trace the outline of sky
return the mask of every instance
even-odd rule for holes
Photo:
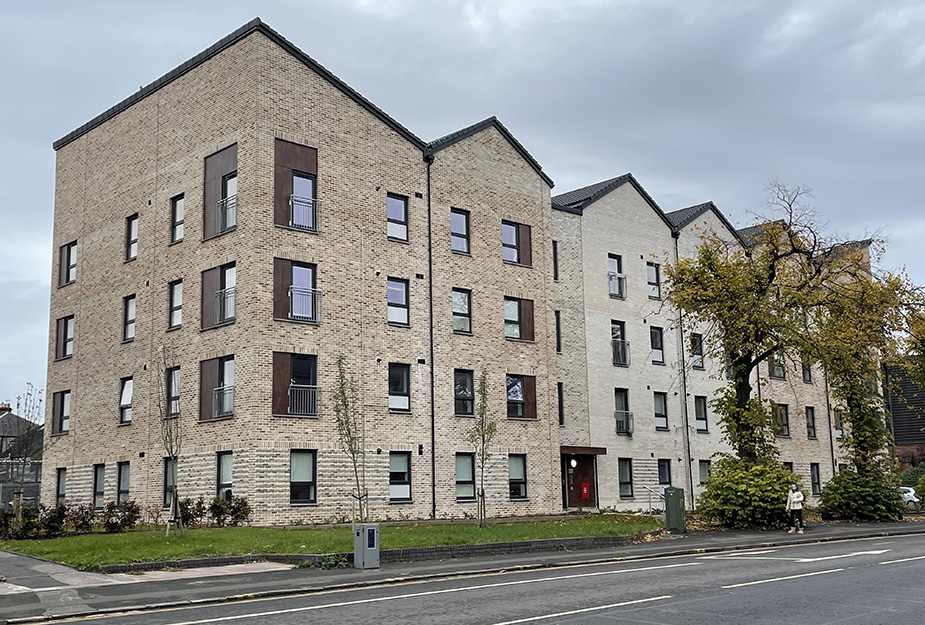
[[[916,283],[925,285],[925,213],[922,209],[925,156],[925,6],[921,1],[655,0],[325,0],[202,1],[174,0],[119,2],[53,0],[0,3],[0,87],[0,379],[0,401],[13,401],[31,383],[42,389],[46,373],[54,200],[54,142],[257,16],[425,141],[432,140],[493,115],[513,133],[555,182],[554,195],[631,171],[665,212],[712,200],[737,226],[752,225],[772,178],[813,188],[813,205],[830,235],[856,239],[876,234],[886,239],[887,252],[879,264],[884,270],[905,270]]]

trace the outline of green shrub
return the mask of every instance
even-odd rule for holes
[[[918,466],[908,468],[899,474],[900,481],[900,485],[908,487],[916,487],[925,476],[925,462],[921,462]],[[916,489],[919,492],[917,487]]]
[[[230,520],[232,525],[236,526],[241,525],[249,521],[252,509],[246,498],[236,496],[232,498],[230,505]]]
[[[860,474],[851,467],[837,473],[823,488],[821,498],[823,505],[837,516],[858,521],[891,521],[901,518],[905,507],[895,479],[890,474],[873,471]]]
[[[64,533],[67,514],[67,508],[63,503],[59,503],[52,507],[41,506],[40,513],[40,519],[41,531],[45,537],[57,537]]]
[[[107,533],[115,533],[121,531],[121,524],[118,512],[118,506],[114,500],[106,503],[101,513],[101,518],[104,529]]]
[[[204,519],[207,513],[207,508],[204,500],[201,495],[196,501],[186,498],[180,501],[180,518],[181,522],[184,527],[196,527],[201,526]]]
[[[231,513],[231,507],[230,503],[220,496],[214,497],[209,506],[208,513],[212,523],[219,527],[223,527]]]
[[[121,502],[118,506],[120,525],[121,523],[121,530],[127,530],[135,527],[142,516],[142,512],[140,506],[133,500]]]
[[[13,524],[13,537],[17,539],[25,539],[38,538],[41,530],[41,512],[38,506],[32,505],[23,505],[22,510],[22,521],[17,529],[15,520]]]
[[[922,498],[922,494],[925,493],[925,476],[923,476],[918,483],[914,486],[916,494],[919,498]]]
[[[8,539],[13,537],[13,526],[15,517],[11,511],[7,511],[0,509],[0,539]]]
[[[67,509],[67,523],[78,533],[88,533],[92,531],[96,515],[95,511],[92,505],[88,504],[70,504]]]
[[[717,521],[725,526],[733,528],[782,527],[788,523],[789,517],[785,508],[790,484],[798,481],[797,477],[780,463],[770,460],[751,463],[732,457],[724,457],[713,465],[706,489],[697,500],[698,511],[705,518]]]

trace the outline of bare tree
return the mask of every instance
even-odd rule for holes
[[[368,521],[368,495],[365,485],[365,475],[360,471],[364,453],[365,439],[357,384],[355,379],[346,372],[346,357],[342,353],[336,357],[337,376],[333,399],[338,439],[344,452],[352,463],[355,492],[351,494],[357,501],[356,519],[362,522]]]
[[[163,345],[160,351],[160,371],[155,371],[158,413],[161,427],[161,438],[166,457],[170,462],[169,470],[175,470],[173,487],[170,493],[170,512],[167,525],[166,535],[169,536],[171,519],[175,524],[177,531],[182,535],[183,527],[179,506],[178,461],[182,448],[183,437],[182,422],[179,412],[178,398],[171,396],[179,387],[180,369],[174,366],[174,355],[171,346]]]
[[[22,502],[26,480],[32,461],[40,457],[42,449],[44,391],[35,387],[28,382],[26,392],[16,397],[15,412],[4,414],[0,423],[0,440],[4,441],[0,447],[0,457],[9,470],[9,481],[14,490],[13,506],[17,521],[21,520]]]
[[[475,445],[476,449],[475,459],[479,470],[479,486],[477,494],[478,506],[477,510],[479,527],[484,527],[487,515],[487,508],[484,484],[485,480],[485,470],[491,455],[490,447],[493,439],[497,432],[497,423],[488,410],[488,389],[487,374],[483,368],[477,381],[475,419],[472,426],[467,435],[467,441]]]

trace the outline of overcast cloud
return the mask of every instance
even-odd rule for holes
[[[107,2],[5,2],[0,5],[0,86],[0,311],[0,400],[16,398],[30,381],[44,387],[47,348],[54,176],[53,142],[257,16],[423,139],[431,140],[495,114],[543,166],[559,193],[631,171],[666,212],[712,199],[736,224],[750,225],[749,209],[759,209],[770,177],[814,188],[814,204],[835,233],[857,239],[877,230],[889,241],[883,268],[907,268],[915,282],[925,283],[925,211],[921,210],[925,169],[925,6],[921,2],[638,0],[382,1],[366,0],[313,2],[308,0]]]

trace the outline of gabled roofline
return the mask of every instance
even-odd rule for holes
[[[217,42],[208,48],[83,125],[52,144],[56,151],[89,132],[148,96],[214,57],[231,46],[255,32],[260,32],[279,45],[342,92],[423,152],[427,149],[426,143],[332,73],[303,52],[263,22],[257,17]]]
[[[598,200],[626,183],[630,183],[669,228],[673,234],[677,234],[677,230],[659,206],[643,187],[638,182],[630,172],[612,179],[611,183],[600,189],[586,199],[570,205],[564,205],[553,198],[552,209],[582,215],[585,209]],[[566,194],[559,194],[558,198]]]
[[[499,132],[550,187],[554,188],[554,181],[544,173],[541,166],[515,137],[506,128],[496,117],[492,116],[486,119],[437,139],[427,144],[428,154],[432,154],[451,146],[484,130],[491,127],[496,128]]]
[[[691,209],[699,209],[694,211],[683,220],[677,222],[675,226],[679,232],[683,228],[708,211],[712,211],[743,246],[748,247],[737,229],[733,226],[712,201],[708,201],[702,204],[680,209],[677,211],[673,211],[668,215]]]

